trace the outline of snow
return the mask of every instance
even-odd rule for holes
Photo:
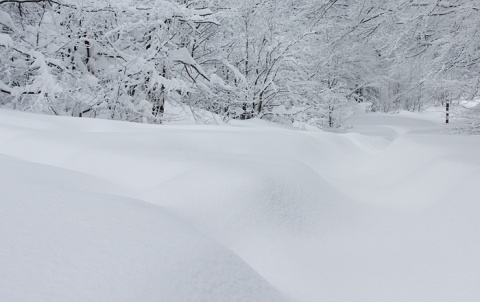
[[[9,15],[5,12],[1,10],[0,11],[0,24],[4,25],[5,26],[14,31],[17,31],[17,29],[13,21]]]
[[[1,33],[0,34],[0,46],[7,47],[13,47],[14,44],[12,39],[9,35]]]
[[[100,120],[45,116],[0,110],[0,157],[2,198],[0,202],[0,289],[3,301],[396,301],[478,301],[480,297],[480,251],[479,221],[480,141],[477,136],[445,135],[442,114],[432,111],[422,114],[366,114],[359,109],[348,121],[348,133],[338,134],[314,130],[304,131],[259,120],[239,121],[218,125],[149,125]]]
[[[459,102],[464,108],[472,109],[474,108],[478,108],[480,105],[480,99],[476,98],[478,99],[470,100],[463,100]]]
[[[174,60],[179,61],[187,65],[196,65],[196,64],[195,60],[191,57],[188,51],[188,49],[183,47],[175,50],[171,52],[171,59]]]
[[[205,72],[199,64],[194,60],[190,54],[188,49],[184,47],[170,51],[170,58],[171,60],[180,62],[186,65],[191,65],[189,66],[195,67],[195,69],[205,77],[208,78],[207,74]]]

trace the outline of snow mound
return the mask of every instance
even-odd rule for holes
[[[230,246],[238,246],[241,240],[252,241],[252,237],[262,236],[288,238],[310,236],[320,233],[324,230],[340,227],[346,220],[352,219],[355,204],[350,204],[348,198],[339,192],[312,170],[298,162],[285,163],[251,160],[232,159],[226,159],[185,172],[149,190],[140,196],[144,200],[164,206],[192,221],[207,233],[214,234],[217,239],[226,242]]]
[[[7,157],[0,157],[2,192],[0,219],[0,236],[2,243],[0,250],[0,289],[3,301],[205,301],[285,301],[283,297],[236,255],[194,230],[165,209],[136,200],[109,195],[94,193],[102,183],[82,175],[56,168],[23,162]]]
[[[366,114],[358,110],[350,119],[349,133],[337,134],[320,131],[302,131],[257,120],[232,122],[228,125],[144,125],[107,121],[43,116],[0,110],[0,178],[3,198],[0,202],[0,291],[5,301],[283,301],[285,296],[299,302],[334,301],[450,302],[454,301],[477,302],[480,295],[480,238],[478,234],[480,163],[478,138],[473,136],[453,136],[442,133],[443,117],[435,113]]]

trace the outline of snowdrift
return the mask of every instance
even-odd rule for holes
[[[101,180],[53,167],[25,162],[2,156],[0,160],[2,189],[0,237],[2,241],[0,267],[0,290],[3,301],[222,301],[286,301],[274,288],[237,256],[222,246],[196,231],[165,209],[137,200],[94,192],[110,186]]]
[[[43,116],[0,110],[0,159],[3,196],[0,205],[0,291],[7,301],[420,301],[477,301],[480,295],[477,284],[480,280],[480,238],[478,234],[480,159],[476,153],[480,145],[477,137],[443,135],[440,116],[357,114],[350,119],[351,133],[335,134],[318,131],[303,131],[255,120],[213,126],[145,125],[109,121]]]

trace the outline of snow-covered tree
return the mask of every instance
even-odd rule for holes
[[[414,0],[300,0],[210,0],[77,0],[39,1],[0,0],[0,105],[4,107],[50,114],[108,118],[142,122],[161,123],[165,117],[165,104],[172,103],[217,114],[227,119],[245,119],[255,117],[284,122],[304,122],[327,128],[340,126],[353,102],[371,102],[373,110],[389,111],[404,110],[421,110],[427,106],[478,98],[480,91],[480,15],[477,0]]]
[[[3,68],[1,78],[2,92],[8,95],[4,104],[17,109],[48,113],[98,117],[137,121],[161,122],[166,100],[181,101],[196,89],[198,81],[211,81],[200,64],[193,59],[189,43],[198,27],[218,25],[211,11],[205,8],[200,9],[168,1],[124,1],[113,4],[109,1],[68,1],[59,3],[46,1],[21,3],[1,3],[2,40]]]

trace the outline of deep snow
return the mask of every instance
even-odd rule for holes
[[[426,114],[365,114],[359,111],[347,123],[352,126],[348,133],[340,134],[299,130],[255,120],[213,126],[177,125],[156,126],[109,121],[45,116],[0,110],[0,157],[2,197],[0,203],[0,293],[3,301],[377,301],[480,301],[480,156],[480,137],[444,135],[441,116],[433,112]]]

